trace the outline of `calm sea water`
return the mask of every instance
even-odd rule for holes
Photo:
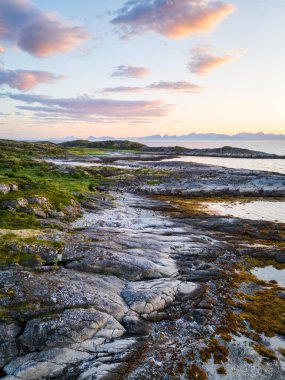
[[[273,222],[280,222],[285,223],[285,201],[269,201],[259,200],[261,201],[243,202],[221,202],[205,203],[206,209],[210,214],[217,214],[227,216],[232,216],[245,219],[259,220],[263,220]]]
[[[231,215],[237,217],[256,220],[264,220],[285,223],[285,201],[276,202],[268,201],[260,201],[241,204],[223,203],[213,204],[209,207],[209,211],[216,214],[225,215]],[[144,142],[150,146],[173,146],[177,145],[189,148],[217,148],[225,146],[230,146],[276,154],[281,155],[285,155],[285,140],[263,141],[224,141],[177,141],[173,142],[169,141],[161,143],[156,141],[150,142]],[[285,160],[271,159],[246,159],[230,158],[208,157],[195,157],[184,156],[173,160],[202,163],[206,164],[222,166],[230,168],[256,170],[260,170],[285,174]]]
[[[234,147],[247,149],[282,155],[285,155],[285,140],[260,140],[244,141],[222,140],[218,140],[216,141],[143,141],[141,142],[149,146],[183,146],[183,147],[196,149],[197,148],[219,148],[225,146],[230,146]]]
[[[187,148],[217,148],[225,146],[229,146],[259,151],[281,155],[285,155],[285,140],[263,141],[227,141],[223,140],[221,141],[179,141],[168,141],[160,142],[156,141],[150,142],[144,142],[150,146],[173,146],[177,145],[186,147]],[[230,168],[256,170],[263,170],[285,174],[285,160],[265,159],[247,159],[231,158],[209,157],[196,157],[182,156],[177,159],[172,159],[175,161],[179,161],[194,162],[222,166]]]
[[[271,266],[266,266],[268,267],[260,268],[256,268],[251,272],[260,279],[265,281],[269,281],[274,280],[278,282],[279,286],[285,287],[285,270],[279,270]]]

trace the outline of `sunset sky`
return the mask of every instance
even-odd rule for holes
[[[85,138],[91,135],[120,137],[141,136],[156,134],[219,133],[258,132],[285,133],[285,5],[284,0],[259,1],[253,0],[214,1],[210,0],[82,0],[0,0],[0,138],[37,139],[71,136]]]

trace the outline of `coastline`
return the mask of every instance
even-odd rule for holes
[[[202,205],[210,200],[230,199],[250,201],[260,199],[285,200],[285,175],[273,173],[223,168],[190,163],[155,161],[129,161],[130,156],[125,154],[125,161],[118,155],[115,160],[120,167],[103,166],[90,168],[70,167],[38,162],[33,163],[35,170],[44,172],[44,178],[61,181],[59,193],[48,187],[44,189],[31,187],[41,179],[24,178],[21,166],[9,177],[2,181],[1,209],[6,213],[31,215],[34,224],[22,221],[22,229],[2,226],[0,238],[6,250],[1,253],[0,292],[2,340],[1,350],[2,378],[9,380],[18,378],[103,379],[162,379],[166,376],[170,379],[234,379],[281,379],[284,375],[284,349],[271,346],[271,338],[277,337],[284,343],[284,289],[274,282],[265,282],[252,275],[253,268],[262,268],[270,265],[280,270],[285,269],[285,224],[272,222],[208,214]],[[62,187],[74,194],[72,200],[63,198]],[[28,228],[30,232],[24,236],[22,231]]]

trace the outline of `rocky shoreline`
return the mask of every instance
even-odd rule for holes
[[[271,341],[274,337],[284,343],[284,289],[274,283],[264,283],[251,274],[251,267],[273,265],[279,268],[285,267],[285,224],[210,215],[204,212],[201,204],[208,197],[261,198],[285,197],[285,175],[271,173],[229,169],[198,164],[153,161],[149,162],[128,162],[128,168],[96,168],[87,173],[103,177],[99,185],[60,210],[47,198],[21,196],[22,201],[16,205],[16,180],[3,184],[1,207],[14,213],[30,213],[38,222],[35,228],[25,232],[0,229],[10,253],[20,257],[19,261],[2,263],[0,274],[0,350],[1,378],[8,380],[89,379],[204,379],[277,380],[285,377],[284,351],[281,346],[272,346]],[[77,170],[62,166],[61,173],[75,176]],[[200,202],[190,204],[184,201],[193,199]],[[124,165],[126,161],[116,161]]]
[[[110,152],[115,151],[135,152],[143,157],[147,160],[147,155],[153,155],[158,157],[162,155],[167,156],[190,156],[213,157],[249,158],[254,159],[285,159],[285,156],[246,149],[228,146],[224,146],[220,148],[196,149],[179,146],[162,146],[152,147],[136,142],[125,140],[112,140],[92,142],[87,140],[75,140],[60,144],[64,147],[70,148],[101,149],[109,150]],[[132,154],[129,154],[129,160]]]

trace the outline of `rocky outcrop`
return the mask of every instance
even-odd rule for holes
[[[74,201],[75,200],[70,200],[71,205],[62,206],[62,210],[56,210],[49,200],[46,197],[34,195],[36,196],[20,197],[9,197],[9,199],[0,200],[0,207],[7,210],[20,212],[36,216],[37,218],[44,219],[50,218],[51,219],[57,219],[62,220],[68,218],[74,219],[82,214],[81,207],[79,203]]]
[[[167,307],[173,303],[178,298],[189,297],[194,299],[201,295],[201,289],[199,285],[190,283],[181,283],[181,281],[176,280],[153,280],[146,282],[136,282],[128,284],[126,288],[123,290],[122,295],[130,309],[141,315],[144,319],[152,321],[152,320],[156,321],[164,317],[166,313],[161,313]]]
[[[227,195],[238,196],[260,196],[267,197],[285,196],[285,175],[273,173],[252,171],[244,169],[229,169],[216,166],[212,166],[192,163],[174,162],[162,162],[158,163],[152,163],[152,167],[162,170],[169,171],[169,176],[163,183],[153,184],[143,184],[135,190],[141,192],[148,194],[169,195],[176,195],[184,197],[199,196],[223,196]],[[141,165],[147,166],[147,163]]]
[[[225,146],[220,148],[204,149],[191,149],[178,146],[171,146],[167,147],[148,147],[143,149],[150,152],[154,154],[160,153],[167,154],[176,154],[188,156],[215,157],[223,157],[240,158],[263,159],[285,159],[285,156],[283,156],[257,151],[252,150],[233,147],[229,146]]]
[[[249,253],[253,256],[263,251],[253,245],[247,247],[240,237],[246,231],[248,237],[255,239],[265,234],[269,224],[237,220],[232,218],[198,215],[186,215],[169,202],[150,198],[141,193],[190,195],[235,194],[275,195],[284,193],[284,176],[280,175],[181,163],[135,163],[138,167],[151,169],[155,176],[161,171],[163,180],[147,183],[144,169],[136,176],[124,176],[105,187],[101,195],[93,194],[79,206],[72,204],[68,209],[56,210],[49,207],[47,198],[38,196],[12,199],[15,203],[5,205],[15,210],[35,208],[46,213],[45,217],[38,215],[44,225],[56,224],[64,230],[39,232],[36,242],[9,243],[8,247],[14,252],[28,256],[32,253],[40,259],[2,266],[0,273],[0,353],[1,377],[7,380],[38,380],[59,379],[63,380],[124,379],[134,380],[146,378],[157,379],[185,378],[180,367],[190,364],[194,353],[198,353],[205,341],[215,333],[215,328],[222,325],[224,290],[228,285],[227,270],[238,262],[240,256]],[[238,361],[240,379],[266,380],[266,376],[283,379],[284,370],[273,363],[266,363],[266,372],[261,364],[250,368],[247,362]],[[88,209],[76,221],[66,224],[62,220],[66,210],[75,218],[82,210],[82,204]],[[243,342],[236,345],[237,357],[242,357],[247,349]],[[283,260],[282,249],[275,249],[272,258]],[[214,380],[216,369],[211,359],[209,372]],[[51,242],[65,241],[59,248]],[[114,192],[106,194],[107,189],[114,189]]]
[[[203,286],[195,284],[180,276],[174,252],[203,251],[208,245],[208,240],[202,238],[198,241],[189,232],[186,225],[177,226],[165,216],[151,209],[157,209],[159,205],[164,206],[165,202],[155,201],[127,194],[118,198],[115,205],[110,201],[103,200],[104,208],[97,207],[96,212],[88,213],[74,223],[72,227],[81,227],[82,231],[56,233],[55,237],[66,241],[65,246],[57,257],[56,266],[51,266],[54,256],[46,254],[45,263],[34,268],[10,267],[0,272],[1,310],[9,324],[5,324],[8,336],[2,346],[2,364],[6,379],[47,379],[51,378],[70,379],[119,378],[129,367],[130,357],[137,355],[137,347],[142,348],[151,328],[151,324],[167,319],[178,318],[185,309],[193,307],[200,299],[205,290]],[[33,248],[43,255],[44,250],[36,244]],[[25,251],[25,246],[13,247]],[[212,241],[218,248],[220,243]]]

